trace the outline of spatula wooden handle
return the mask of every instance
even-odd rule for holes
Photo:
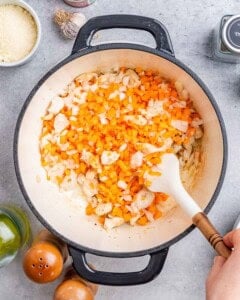
[[[198,213],[194,215],[192,219],[194,224],[203,234],[209,242],[219,255],[224,257],[227,258],[231,255],[231,250],[224,244],[222,236],[221,236],[204,213]]]

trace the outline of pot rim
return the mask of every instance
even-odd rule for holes
[[[209,100],[217,116],[221,130],[223,141],[223,159],[220,176],[215,190],[208,204],[204,210],[205,214],[209,212],[216,200],[222,186],[226,171],[228,154],[227,137],[226,131],[223,119],[217,104],[213,96],[208,88],[205,84],[193,71],[180,61],[173,56],[164,52],[141,45],[126,43],[115,43],[111,44],[102,44],[97,46],[93,46],[83,49],[76,53],[67,57],[55,66],[44,75],[34,87],[27,98],[21,110],[15,127],[13,148],[14,164],[16,174],[19,186],[24,197],[28,205],[41,224],[70,246],[88,253],[94,254],[100,256],[121,258],[142,256],[158,252],[169,247],[184,237],[196,227],[191,225],[181,233],[172,239],[158,246],[143,250],[128,252],[119,252],[103,251],[86,247],[72,241],[65,237],[54,229],[40,214],[34,206],[25,189],[22,179],[18,159],[18,148],[19,132],[25,112],[35,94],[45,81],[54,73],[63,66],[77,58],[95,52],[107,50],[115,50],[126,49],[142,51],[156,55],[168,60],[181,68],[193,78],[199,85],[208,97]]]

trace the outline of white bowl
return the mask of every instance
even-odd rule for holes
[[[36,52],[40,43],[41,35],[41,25],[38,17],[36,13],[31,6],[30,6],[25,2],[22,0],[0,0],[0,7],[1,5],[10,4],[17,5],[22,7],[30,13],[34,20],[36,24],[37,28],[37,38],[34,46],[29,54],[22,59],[17,61],[11,62],[0,62],[0,67],[13,67],[18,66],[24,64],[32,59],[32,58]]]

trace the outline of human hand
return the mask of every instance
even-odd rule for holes
[[[223,239],[225,244],[230,248],[234,248],[230,256],[227,260],[221,256],[216,256],[212,267],[208,275],[206,282],[206,300],[240,300],[240,229],[229,232]]]

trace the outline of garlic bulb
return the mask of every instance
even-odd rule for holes
[[[59,26],[62,33],[66,38],[72,39],[76,38],[77,35],[80,29],[84,24],[86,22],[86,18],[82,13],[74,12],[75,13],[65,11],[63,10],[57,10],[54,16],[54,22]]]

